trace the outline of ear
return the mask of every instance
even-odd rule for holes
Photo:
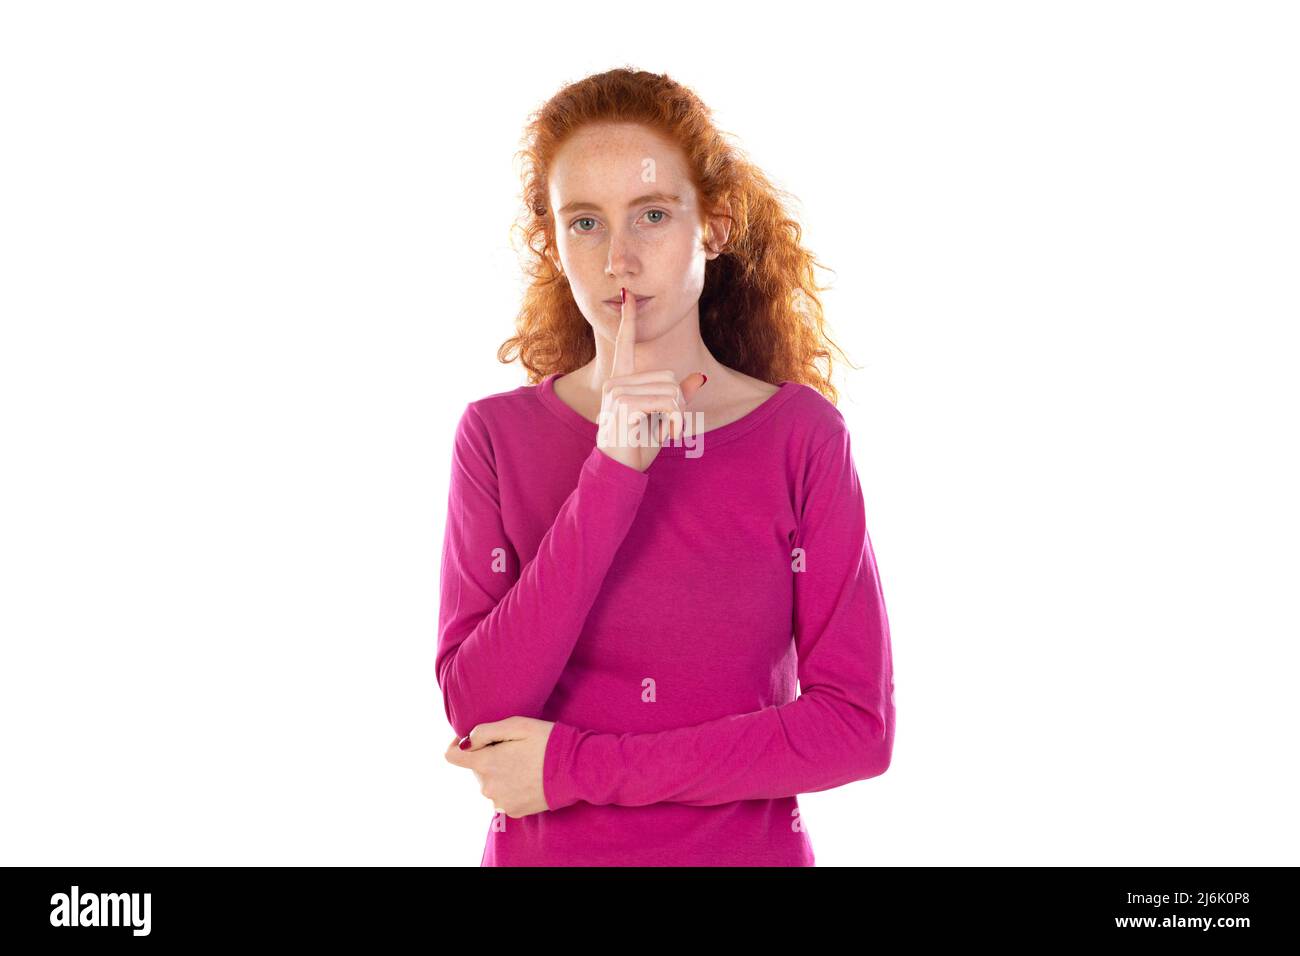
[[[705,228],[705,235],[706,259],[712,260],[722,253],[730,236],[731,220],[724,214],[715,214],[707,217]],[[729,212],[729,206],[724,210]]]

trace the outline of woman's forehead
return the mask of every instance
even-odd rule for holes
[[[560,211],[579,205],[603,208],[610,204],[617,206],[632,204],[650,194],[665,201],[689,204],[693,198],[693,190],[680,153],[656,137],[622,132],[605,137],[592,133],[565,143],[557,156],[549,177],[549,191],[552,205]]]

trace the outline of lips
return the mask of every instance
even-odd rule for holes
[[[643,296],[634,294],[635,301],[638,306],[651,300],[654,296]],[[615,297],[604,301],[616,307],[621,307],[622,304],[619,298]]]

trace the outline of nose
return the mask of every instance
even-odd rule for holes
[[[616,278],[623,276],[632,275],[639,266],[639,261],[636,255],[632,238],[618,231],[613,231],[610,236],[606,268],[606,273],[611,277]]]

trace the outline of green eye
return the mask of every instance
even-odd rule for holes
[[[594,228],[595,219],[592,217],[581,217],[574,220],[571,224],[571,228],[575,228],[579,232],[591,232]],[[651,220],[651,224],[661,224],[668,215],[666,211],[657,209],[653,209],[644,214],[648,217],[658,215],[662,218],[655,220]],[[593,223],[592,227],[585,228],[580,226],[581,223]]]

